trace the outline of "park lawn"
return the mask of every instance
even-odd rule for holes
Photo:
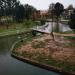
[[[13,23],[8,26],[8,30],[7,27],[7,26],[5,25],[1,26],[0,24],[0,36],[3,36],[16,34],[24,32],[30,30],[30,28],[36,25],[35,22],[34,22],[30,20],[31,21],[27,21],[20,23]]]
[[[65,34],[74,34],[74,32],[72,31],[66,31],[64,32],[60,32],[58,33]]]
[[[22,27],[17,26],[19,27],[13,28],[12,27],[8,29],[0,29],[0,36],[11,35],[21,33],[26,31],[27,30],[29,29]]]

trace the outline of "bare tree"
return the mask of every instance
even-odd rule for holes
[[[55,4],[53,2],[51,5],[50,3],[49,10],[50,11],[48,11],[52,20],[51,23],[52,21],[51,29],[52,27],[51,36],[53,37],[53,41],[54,39],[53,28],[54,16],[54,10]]]

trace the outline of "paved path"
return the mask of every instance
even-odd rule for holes
[[[66,36],[75,36],[75,34],[67,34],[55,33],[56,32],[52,33],[55,35]]]

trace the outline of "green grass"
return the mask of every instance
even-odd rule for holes
[[[58,33],[65,34],[73,34],[75,32],[71,31],[66,31],[64,32],[60,32]]]
[[[68,45],[75,47],[75,42],[71,42],[67,44],[70,44]]]
[[[12,23],[15,24],[10,26],[9,27],[7,30],[6,26],[0,27],[0,36],[10,35],[11,34],[15,34],[26,30],[26,28],[24,28],[23,29],[22,24],[16,24]]]
[[[48,58],[48,60],[44,60],[46,59],[45,55],[40,55],[42,54],[39,55],[38,53],[38,58],[37,56],[36,60],[43,64],[49,65],[60,68],[67,72],[75,72],[75,66],[72,65],[72,62],[70,65],[67,61],[66,63],[66,60],[62,62],[61,61],[57,61],[52,58]]]
[[[75,40],[75,36],[65,36],[63,37],[69,40]]]
[[[66,61],[62,62],[60,61],[56,61],[51,58],[52,59],[50,59],[47,61],[45,62],[49,65],[51,65],[56,67],[61,68],[65,71],[68,72],[75,72],[75,66],[71,66],[73,65],[67,63]]]
[[[7,28],[4,24],[4,26],[0,26],[0,36],[3,36],[16,34],[23,32],[27,31],[25,30],[30,30],[30,28],[33,28],[31,27],[36,26],[36,23],[34,21],[28,20],[30,21],[25,21],[21,23],[12,23],[11,25],[11,22],[9,26],[7,30]]]
[[[15,52],[16,49],[21,47],[21,45],[23,45],[24,43],[24,45],[28,43],[30,41],[32,41],[33,36],[30,34],[32,33],[28,34],[27,35],[24,39],[20,39],[19,42],[15,43],[17,44],[15,45],[13,50],[11,51],[14,52]]]
[[[22,29],[14,29],[4,30],[4,31],[0,33],[0,36],[11,35],[21,33],[26,31],[28,29],[24,28]]]
[[[75,36],[64,36],[65,39],[72,40],[72,41],[67,44],[74,47],[75,45]]]

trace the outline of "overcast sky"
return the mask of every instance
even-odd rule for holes
[[[69,5],[72,4],[75,8],[75,0],[18,0],[23,4],[29,4],[33,6],[34,6],[36,9],[41,10],[39,9],[44,10],[48,9],[49,5],[49,4],[59,2],[63,4],[65,8]]]

